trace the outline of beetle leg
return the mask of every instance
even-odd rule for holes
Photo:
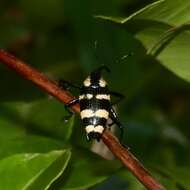
[[[91,140],[91,139],[88,134],[86,134],[86,138],[88,142]]]
[[[118,98],[118,100],[117,100],[113,103],[111,104],[114,105],[118,103],[124,98],[126,97],[122,94],[117,92],[112,91],[108,92],[111,93],[109,94]]]
[[[119,120],[117,115],[114,109],[111,107],[109,113],[109,117],[111,118],[113,122],[108,126],[112,127],[110,125],[116,124],[120,129],[121,130],[120,137],[121,141],[123,138],[124,131],[123,130],[123,126]]]
[[[72,117],[73,113],[69,108],[74,105],[78,103],[79,103],[79,99],[74,99],[72,100],[66,104],[65,105],[65,109],[68,113],[68,115],[64,117],[64,121],[67,122],[68,122],[68,120]]]
[[[60,79],[58,82],[58,86],[62,89],[66,89],[66,90],[70,88],[71,87],[75,88],[80,89],[80,87],[74,84],[72,84],[72,83],[67,81],[63,79]]]

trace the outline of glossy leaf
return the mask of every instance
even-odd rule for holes
[[[187,52],[190,46],[187,42],[190,38],[190,34],[187,32],[183,32],[188,29],[189,29],[188,24],[172,28],[170,25],[174,25],[186,23],[190,16],[188,9],[189,1],[184,0],[184,2],[179,1],[175,2],[169,0],[162,3],[158,2],[154,8],[151,7],[151,4],[147,6],[133,14],[128,17],[120,19],[110,17],[100,16],[98,17],[104,20],[108,20],[124,27],[129,31],[133,32],[136,38],[138,38],[143,44],[146,47],[148,55],[157,56],[157,59],[167,68],[180,77],[190,82],[190,66],[189,64],[190,58]],[[162,48],[154,54],[150,54],[152,47],[157,46],[155,45],[162,46]],[[130,22],[128,28],[128,22]],[[150,7],[152,8],[150,11]]]
[[[152,9],[148,9],[140,15],[139,14],[139,18],[144,19],[152,20],[165,23],[165,24],[169,24],[175,26],[181,25],[190,21],[190,15],[189,10],[190,4],[189,0],[165,0],[163,3],[159,4]]]
[[[117,18],[109,16],[97,15],[96,14],[95,18],[99,18],[105,20],[112,21],[119,24],[124,24],[131,20],[132,19],[133,19],[139,15],[140,15],[144,12],[157,6],[161,3],[162,3],[166,0],[158,0],[160,1],[156,1],[151,4],[148,5],[144,7],[136,12],[125,18]]]
[[[190,67],[189,63],[190,59],[189,54],[188,56],[187,51],[189,48],[189,44],[186,42],[190,39],[190,35],[189,33],[184,31],[180,31],[180,27],[179,26],[178,30],[174,28],[170,28],[168,25],[162,24],[157,24],[155,23],[153,27],[149,27],[142,30],[144,31],[136,33],[136,37],[141,40],[148,50],[147,51],[148,55],[154,56],[158,57],[157,58],[160,62],[162,64],[168,69],[177,75],[185,80],[190,82]]]
[[[94,185],[103,181],[109,177],[114,171],[116,172],[120,167],[119,163],[115,161],[111,161],[105,160],[91,152],[84,149],[79,148],[73,150],[73,155],[71,160],[66,171],[67,172],[67,176],[65,180],[64,179],[64,175],[62,180],[62,178],[60,178],[59,183],[56,184],[54,188],[57,189],[55,188],[62,190],[74,190],[85,189],[94,186]]]
[[[40,190],[44,190],[48,189],[51,184],[63,173],[67,165],[70,158],[70,151],[67,150],[63,151],[53,151],[45,154],[33,153],[17,154],[0,160],[0,179],[1,177],[0,189],[8,190],[12,189],[19,190],[36,190],[36,189]]]

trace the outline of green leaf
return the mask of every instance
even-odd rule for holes
[[[44,132],[44,133],[53,136],[51,137],[59,138],[64,141],[65,141],[69,140],[70,136],[71,136],[74,123],[74,117],[71,117],[68,122],[64,122],[64,117],[68,115],[68,111],[66,110],[65,109],[64,105],[56,100],[52,99],[44,99],[42,100],[36,101],[31,103],[28,112],[26,120],[26,125],[28,125],[33,129]]]
[[[18,154],[1,160],[0,163],[0,189],[8,190],[12,189],[17,190],[44,190],[48,189],[51,184],[63,173],[67,165],[70,158],[71,153],[67,149],[62,151],[53,151],[45,154],[33,153]]]
[[[123,17],[117,18],[118,17],[105,16],[99,15],[94,17],[99,18],[105,20],[111,21],[120,24],[125,24],[132,19],[142,19],[160,22],[162,22],[166,24],[175,25],[180,25],[190,21],[190,15],[189,10],[190,4],[189,0],[184,0],[180,1],[176,0],[175,1],[171,0],[159,0],[147,5],[146,6],[127,17],[121,18]]]
[[[18,137],[6,139],[1,139],[0,142],[0,148],[1,146],[0,153],[0,159],[4,158],[4,157],[19,153],[23,153],[28,152],[32,153],[35,152],[39,152],[44,153],[49,151],[58,149],[58,150],[63,148],[63,143],[60,141],[45,137],[35,135],[31,135],[27,134],[29,135],[25,135]],[[8,135],[9,134],[5,135],[8,136]]]
[[[171,28],[170,26],[160,23],[153,23],[152,28],[151,26],[143,29],[142,31],[138,31],[138,33],[136,33],[136,37],[142,42],[147,49],[147,54],[153,56],[157,56],[157,58],[161,64],[174,73],[178,76],[189,82],[190,82],[190,64],[189,66],[190,57],[187,53],[187,51],[190,47],[190,46],[187,42],[190,38],[190,33],[183,31],[187,29],[184,25],[177,28]]]
[[[117,173],[118,177],[122,178],[120,179],[125,179],[127,181],[129,188],[129,189],[134,190],[145,190],[145,187],[138,181],[134,175],[133,175],[128,171],[124,168],[122,170]]]
[[[134,18],[138,16],[139,15],[140,15],[144,12],[157,6],[161,3],[162,3],[166,0],[158,0],[160,1],[153,2],[153,3],[146,6],[136,12],[125,18],[117,17],[119,18],[109,16],[97,15],[94,17],[97,18],[105,20],[112,21],[119,24],[124,24]]]
[[[186,23],[190,21],[190,14],[189,10],[190,6],[190,1],[188,0],[165,0],[163,3],[159,4],[153,8],[152,9],[148,9],[145,11],[140,15],[136,18],[151,20],[152,20],[160,22],[164,22],[165,24],[176,25],[174,26],[180,25]]]
[[[102,158],[87,150],[78,147],[77,149],[73,149],[72,154],[73,155],[71,161],[68,166],[66,172],[67,172],[67,176],[65,180],[64,179],[64,175],[62,180],[62,178],[60,178],[59,183],[55,184],[54,189],[67,190],[73,190],[86,189],[95,185],[105,180],[106,179],[121,167],[119,163],[117,161],[113,161],[105,160]]]
[[[135,37],[141,41],[147,50],[147,54],[156,57],[162,65],[163,65],[178,76],[189,82],[190,82],[190,64],[189,66],[190,57],[187,52],[190,47],[189,43],[186,42],[190,40],[190,33],[184,31],[189,29],[189,24],[184,24],[180,26],[172,28],[170,25],[175,25],[187,22],[190,17],[189,11],[185,11],[189,8],[189,1],[184,0],[184,4],[179,1],[180,5],[176,2],[168,0],[163,3],[159,4],[158,1],[159,6],[154,6],[154,8],[150,10],[152,8],[152,4],[147,6],[133,14],[128,17],[120,19],[114,19],[111,17],[99,17],[99,18],[110,21],[117,24],[118,26],[122,25],[127,30],[133,33]],[[155,46],[162,48],[157,48],[155,52]],[[129,21],[133,18],[133,21]],[[180,17],[180,20],[177,19]]]
[[[31,118],[31,123],[28,119],[32,110],[33,103],[11,102],[13,103],[8,103],[0,104],[1,111],[0,118],[0,148],[1,146],[0,153],[0,158],[14,154],[21,153],[38,152],[42,153],[57,149],[62,149],[64,145],[63,140],[67,140],[63,138],[69,135],[64,133],[62,134],[62,138],[58,139],[42,136],[42,132],[37,134],[37,128],[35,132],[33,127]],[[52,134],[55,130],[55,126],[53,124],[55,117],[47,116],[45,117],[51,117],[53,121],[52,122]],[[35,120],[37,126],[41,126],[39,124],[44,122],[40,120],[39,121]],[[63,131],[64,126],[58,128]],[[61,120],[56,121],[61,123]],[[51,109],[54,106],[50,106]],[[46,106],[48,107],[48,102]],[[62,106],[60,103],[60,107]],[[44,114],[40,112],[42,115]],[[70,130],[72,129],[67,129]]]
[[[170,184],[170,188],[179,186],[183,188],[184,189],[189,189],[190,185],[189,176],[189,170],[190,168],[188,167],[179,166],[173,165],[172,168],[157,167],[157,172],[161,177],[161,178],[165,184],[169,186]]]
[[[190,168],[188,167],[178,167],[174,170],[170,172],[173,174],[175,175],[173,175],[176,181],[182,186],[186,189],[188,189],[190,187],[189,174]]]
[[[74,123],[74,117],[71,117],[68,122],[64,122],[64,116],[67,116],[68,114],[63,104],[54,99],[40,99],[42,100],[34,101],[29,103],[19,102],[14,102],[3,104],[2,105],[3,108],[5,113],[3,115],[4,118],[8,117],[8,115],[12,115],[10,119],[14,121],[15,116],[18,124],[19,123],[21,128],[22,127],[28,130],[34,130],[39,133],[43,133],[48,135],[52,137],[59,138],[64,141],[66,141],[70,138],[72,131]]]

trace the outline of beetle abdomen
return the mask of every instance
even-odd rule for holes
[[[86,132],[89,138],[94,138],[99,139],[104,130],[106,126],[107,121],[109,116],[109,111],[110,101],[110,96],[106,94],[83,94],[79,96],[80,102],[80,112],[81,118],[85,127]]]

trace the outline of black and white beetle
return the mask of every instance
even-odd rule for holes
[[[80,107],[80,115],[86,131],[86,135],[88,140],[95,139],[98,141],[100,141],[102,133],[103,133],[106,127],[108,119],[109,117],[112,121],[112,123],[107,125],[110,127],[114,124],[116,124],[121,130],[121,136],[123,133],[123,129],[122,125],[118,119],[117,115],[112,106],[114,105],[111,102],[110,97],[111,95],[119,97],[120,99],[124,97],[124,96],[119,93],[109,91],[106,81],[102,78],[101,71],[104,69],[109,72],[109,68],[105,66],[101,66],[101,67],[91,73],[84,81],[82,86],[81,87],[74,85],[71,83],[64,80],[60,80],[59,82],[59,86],[64,89],[70,87],[79,88],[80,92],[79,98],[75,99],[71,101],[66,104],[66,108],[70,114],[68,117],[69,117],[73,114],[72,113],[68,108],[72,106],[77,103],[79,103]]]

